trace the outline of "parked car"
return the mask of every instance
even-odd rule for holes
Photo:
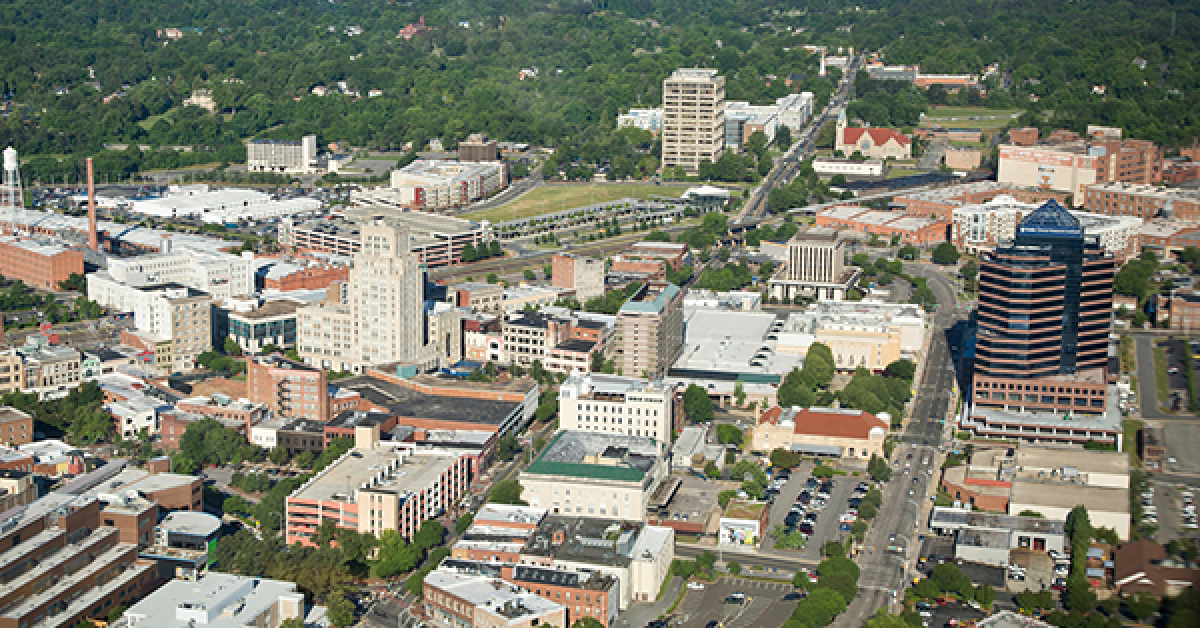
[[[702,590],[705,588],[703,584],[698,582],[687,582],[687,588],[693,590]]]

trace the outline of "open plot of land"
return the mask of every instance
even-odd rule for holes
[[[950,128],[996,128],[1005,126],[1016,116],[1020,115],[1023,111],[1016,109],[991,109],[979,107],[938,107],[928,111],[922,121],[922,126],[940,126]]]
[[[689,188],[697,186],[686,184],[671,184],[657,185],[641,183],[637,184],[571,184],[539,186],[512,202],[498,207],[476,212],[467,213],[462,216],[475,220],[486,219],[494,223],[546,214],[591,204],[610,201],[627,197],[644,199],[659,196],[678,197]]]

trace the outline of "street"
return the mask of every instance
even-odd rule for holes
[[[932,493],[938,466],[937,447],[942,442],[946,428],[943,422],[956,407],[955,374],[945,332],[967,313],[958,308],[956,284],[936,266],[909,262],[905,269],[912,275],[926,278],[939,303],[930,327],[931,338],[920,381],[904,433],[898,441],[893,459],[898,462],[893,478],[885,490],[883,504],[876,519],[870,527],[864,545],[867,558],[860,560],[859,594],[833,625],[846,628],[862,626],[879,608],[888,606],[905,588],[908,570],[915,561],[913,552],[920,529],[923,508]],[[888,545],[903,547],[899,555],[886,552]]]

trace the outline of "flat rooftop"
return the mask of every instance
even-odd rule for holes
[[[784,374],[803,364],[803,355],[776,352],[777,340],[772,338],[777,321],[776,314],[705,308],[684,308],[684,348],[672,368],[691,371],[712,371],[730,373],[755,373]]]
[[[636,482],[640,482],[654,466],[658,459],[658,446],[654,439],[625,435],[563,430],[558,434],[542,453],[521,475],[549,475]]]
[[[475,514],[473,521],[475,525],[491,525],[502,526],[506,524],[538,524],[546,515],[549,509],[524,506],[487,503]]]
[[[1017,449],[1015,462],[1016,466],[1038,469],[1059,469],[1065,467],[1073,467],[1081,473],[1108,473],[1126,476],[1129,472],[1129,457],[1127,453],[1112,451],[1095,451],[1063,446],[1050,446],[1027,444],[1021,444]]]
[[[364,483],[374,478],[380,479],[370,490],[374,492],[388,492],[400,495],[421,490],[431,485],[456,462],[457,456],[440,454],[422,453],[408,455],[388,449],[381,448],[370,450],[353,449],[290,495],[289,499],[298,499],[355,503],[355,496]]]
[[[481,607],[490,613],[502,616],[510,621],[522,621],[545,614],[564,610],[563,606],[523,589],[514,590],[502,580],[486,576],[440,568],[429,572],[424,581],[426,585],[439,589],[476,607]]]
[[[1053,508],[1070,509],[1077,505],[1084,505],[1091,511],[1125,513],[1129,512],[1129,490],[1124,488],[1113,488],[1052,481],[1043,481],[1019,478],[1014,481],[1009,504],[1019,504],[1022,508],[1044,506]]]
[[[254,321],[284,316],[294,316],[297,309],[308,304],[285,298],[267,301],[254,310],[244,312],[240,311],[229,311],[229,318]]]
[[[421,374],[404,378],[408,382],[431,387],[463,390],[465,394],[474,391],[502,392],[525,395],[536,388],[536,383],[528,377],[510,378],[504,381],[476,382],[456,377],[439,374]],[[369,369],[368,376],[373,372],[388,373],[394,375],[401,364],[397,362],[384,364]],[[338,385],[356,378],[352,378],[345,380],[338,380]]]
[[[930,527],[950,528],[972,527],[1002,529],[1023,532],[1034,532],[1060,535],[1065,534],[1065,521],[1040,518],[939,507],[935,507],[931,519]]]
[[[640,523],[601,518],[547,515],[524,551],[534,556],[553,557],[557,561],[581,562],[616,567],[628,567],[631,562],[630,556],[638,535],[644,526]],[[562,543],[556,545],[554,540],[557,533],[561,533]]]
[[[486,425],[500,426],[520,407],[520,403],[501,400],[439,395],[428,395],[376,377],[365,375],[338,380],[338,386],[342,389],[358,392],[367,401],[387,409],[401,419],[414,418]]]
[[[208,537],[216,534],[222,524],[221,519],[213,515],[201,512],[181,511],[176,511],[170,513],[159,522],[159,526],[170,531],[195,536]]]
[[[209,572],[198,580],[172,580],[125,611],[124,615],[131,627],[140,625],[157,628],[192,628],[198,624],[214,628],[241,628],[255,623],[256,618],[275,605],[281,597],[297,598],[303,608],[303,598],[295,583],[214,572]]]

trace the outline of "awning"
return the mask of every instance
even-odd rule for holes
[[[802,454],[829,456],[839,456],[843,455],[843,447],[831,445],[805,444],[792,444],[789,449],[794,452]]]

